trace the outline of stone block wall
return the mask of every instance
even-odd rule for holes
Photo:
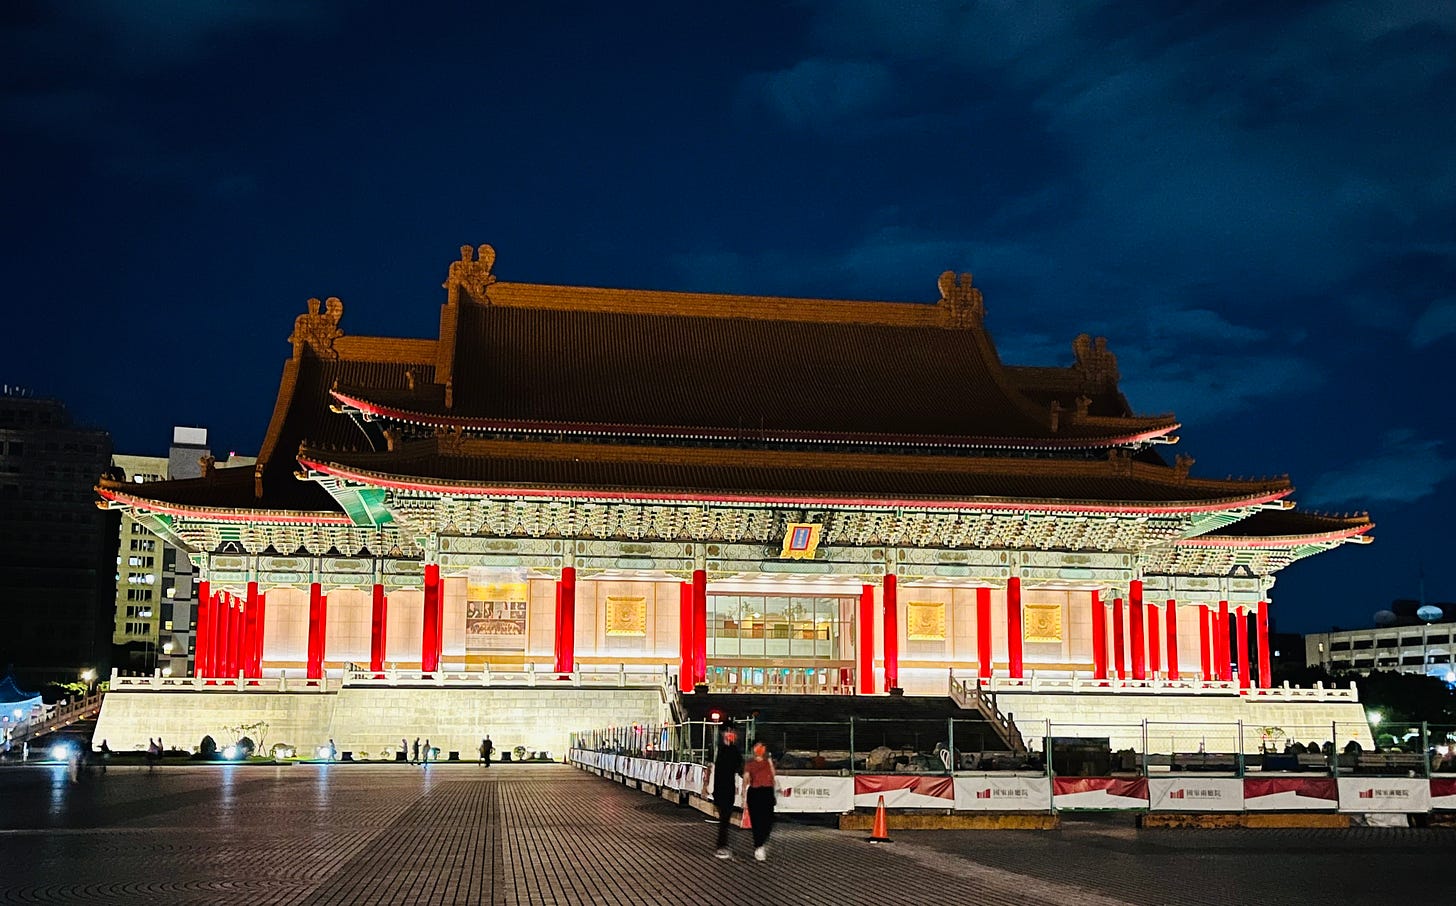
[[[659,728],[668,715],[659,689],[574,688],[403,688],[349,687],[337,692],[238,692],[222,690],[131,691],[107,693],[93,741],[98,745],[104,739],[114,751],[145,749],[148,739],[161,736],[169,747],[195,749],[204,735],[211,735],[221,748],[236,740],[236,728],[267,722],[267,729],[252,732],[266,744],[286,743],[306,754],[332,739],[339,750],[377,759],[398,749],[401,740],[427,739],[444,753],[457,750],[466,759],[475,759],[481,738],[489,733],[499,752],[521,745],[531,750],[548,750],[556,759],[565,755],[571,731],[635,724]]]

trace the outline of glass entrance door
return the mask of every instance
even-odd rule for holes
[[[717,692],[808,694],[851,694],[854,690],[854,669],[847,667],[770,667],[739,664],[709,664],[707,681],[711,690]]]

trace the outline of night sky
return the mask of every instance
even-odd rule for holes
[[[1280,630],[1362,625],[1394,598],[1419,596],[1421,567],[1429,600],[1456,600],[1451,554],[1456,517],[1456,380],[1456,3],[871,2],[454,5],[278,0],[9,0],[0,11],[0,202],[8,334],[0,381],[66,400],[79,419],[111,430],[120,452],[163,453],[174,423],[209,426],[215,452],[256,453],[273,404],[292,322],[310,296],[341,296],[346,333],[436,337],[445,270],[461,244],[493,243],[503,281],[933,302],[941,270],[974,271],[1004,362],[1067,366],[1076,333],[1106,334],[1134,409],[1177,413],[1196,476],[1292,474],[1300,506],[1327,512],[1371,510],[1377,542],[1305,560],[1281,575],[1273,596]]]

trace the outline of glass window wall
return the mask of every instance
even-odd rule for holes
[[[841,658],[841,640],[852,637],[854,613],[859,599],[853,596],[710,594],[708,598],[708,623],[707,656],[714,659],[811,659],[834,660]]]

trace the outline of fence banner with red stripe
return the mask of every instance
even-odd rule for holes
[[[950,809],[954,807],[955,797],[952,778],[947,776],[889,775],[856,775],[854,779],[854,806],[874,808],[882,794],[887,808],[935,808]]]
[[[1046,776],[1027,777],[986,775],[982,776],[958,776],[954,778],[955,809],[963,811],[1049,811],[1051,807],[1051,784]]]
[[[851,811],[855,807],[853,778],[837,776],[813,776],[777,774],[775,811],[803,813],[839,813]]]
[[[1161,777],[1148,779],[1150,811],[1190,812],[1209,812],[1242,811],[1244,807],[1244,788],[1242,779],[1231,777],[1181,777],[1174,779]]]
[[[1429,780],[1430,789],[1431,805],[1433,809],[1440,810],[1456,809],[1456,778],[1433,778]]]
[[[1431,810],[1431,782],[1424,778],[1339,777],[1338,782],[1339,809],[1343,812],[1368,813],[1425,813]]]
[[[1148,805],[1148,783],[1145,778],[1057,777],[1052,782],[1053,803],[1057,809],[1146,809]]]
[[[1275,778],[1244,778],[1245,809],[1250,810],[1297,811],[1304,810],[1335,810],[1338,805],[1338,793],[1334,778],[1320,777],[1279,777]]]

